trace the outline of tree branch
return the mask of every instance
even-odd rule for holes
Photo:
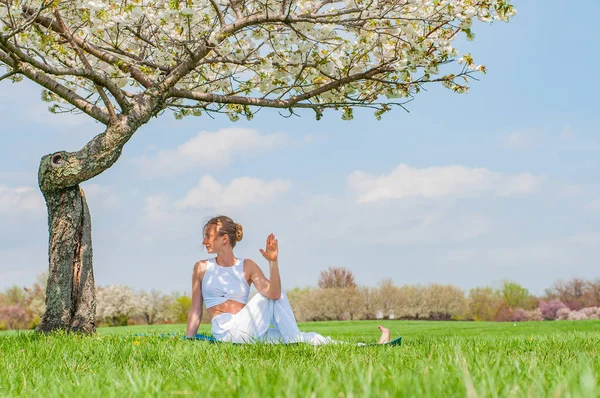
[[[107,88],[123,109],[123,108],[127,109],[131,106],[122,91],[109,79],[91,69],[86,70],[73,68],[56,68],[41,62],[34,58],[27,55],[9,41],[3,43],[9,52],[23,61],[44,72],[45,73],[57,76],[73,76],[84,77],[98,85],[100,85]]]
[[[222,27],[221,29],[211,34],[210,38],[202,43],[194,50],[190,56],[178,65],[158,86],[158,91],[164,93],[168,92],[185,76],[198,65],[198,63],[224,40],[244,28],[255,25],[268,22],[283,22],[287,17],[279,14],[271,15],[259,14],[239,19],[232,23]]]
[[[16,62],[5,52],[0,47],[0,61],[1,61],[7,65],[14,69],[16,69]]]
[[[146,77],[147,76],[134,66],[120,58],[100,48],[74,35],[73,39],[78,46],[84,51],[105,62],[116,67],[123,72],[128,74],[139,83],[147,89],[155,83]],[[45,27],[51,29],[57,33],[61,34],[62,32],[58,23],[50,18],[42,16],[38,16],[35,22]],[[25,12],[32,15],[32,9],[25,7]]]
[[[4,40],[10,39],[12,37],[23,31],[25,29],[34,23],[36,18],[41,14],[41,12],[48,8],[52,3],[52,1],[51,0],[48,4],[42,3],[42,4],[38,10],[36,11],[35,15],[29,17],[25,22],[25,23],[15,29],[11,29],[13,30],[7,35],[6,36],[2,35]]]
[[[320,20],[320,18],[329,18],[329,15],[322,15],[318,14],[306,16],[293,16],[281,14],[258,14],[239,19],[234,22],[223,27],[212,34],[209,39],[199,45],[188,58],[179,64],[158,86],[159,92],[168,92],[185,76],[198,65],[198,63],[225,39],[230,36],[245,28],[266,23],[284,23],[288,24],[300,22],[319,23],[342,23],[338,21]],[[354,12],[363,11],[359,9],[352,9],[338,13],[341,15]]]
[[[202,92],[178,89],[170,89],[169,97],[190,99],[203,102],[212,102],[226,104],[236,104],[277,108],[304,107],[308,104],[300,104],[300,102],[314,97],[322,93],[352,82],[368,78],[384,71],[384,65],[381,65],[368,71],[352,75],[345,78],[336,80],[311,91],[307,93],[291,97],[287,99],[274,99],[250,97],[213,94]],[[312,105],[307,107],[313,107]]]
[[[38,179],[41,190],[45,193],[54,191],[79,184],[94,177],[110,167],[119,159],[123,147],[136,129],[129,128],[123,129],[127,117],[117,116],[118,120],[107,127],[104,132],[96,136],[78,152],[68,152],[64,151],[44,156],[40,164]]]
[[[14,75],[18,74],[20,72],[14,71],[12,71],[0,76],[0,81],[2,81],[8,78],[9,78]]]
[[[54,11],[54,15],[62,31],[62,35],[68,40],[75,51],[78,55],[82,62],[87,72],[91,74],[95,73],[89,62],[81,49],[75,42],[72,34],[62,19],[58,10]],[[103,87],[97,83],[94,83],[96,88],[104,103],[108,111],[111,120],[115,120],[116,114],[112,103],[104,91]],[[123,110],[121,110],[126,113],[129,107],[127,102]]]
[[[24,62],[18,62],[7,56],[3,53],[0,53],[0,60],[10,66],[14,69],[19,70],[22,74],[60,97],[82,111],[105,125],[109,124],[110,118],[108,114],[102,109],[90,103],[71,90],[62,85],[46,75],[43,72]]]
[[[242,19],[243,17],[243,15],[236,3],[236,0],[229,0],[229,2],[235,14],[237,19]]]
[[[226,24],[223,14],[220,9],[218,5],[215,0],[210,0],[212,6],[219,20],[221,26],[225,26]]]

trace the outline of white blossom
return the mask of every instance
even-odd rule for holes
[[[452,44],[461,30],[470,41],[475,37],[472,27],[474,19],[487,23],[498,20],[507,21],[517,12],[508,0],[408,0],[399,2],[364,0],[342,0],[327,2],[312,0],[289,0],[289,9],[283,10],[281,0],[249,0],[242,2],[191,0],[184,2],[164,0],[137,0],[126,2],[107,0],[56,2],[45,0],[17,0],[0,3],[0,55],[3,50],[2,38],[16,31],[10,40],[30,57],[52,68],[81,68],[81,59],[76,49],[56,31],[41,24],[28,24],[28,18],[44,5],[40,12],[42,18],[54,19],[57,10],[66,25],[73,28],[76,37],[119,59],[119,64],[89,53],[86,57],[93,68],[114,81],[117,87],[131,94],[143,88],[130,72],[133,66],[152,83],[160,82],[202,42],[211,49],[177,84],[176,88],[225,96],[245,96],[275,100],[286,99],[304,95],[326,84],[381,67],[377,80],[362,78],[311,97],[308,101],[313,104],[344,103],[350,105],[376,103],[382,94],[392,99],[415,94],[422,81],[437,81],[457,92],[464,92],[467,88],[457,87],[452,80],[462,74],[486,70],[477,66],[464,72],[459,65],[454,74],[446,73],[447,64],[457,60],[459,52]],[[51,76],[59,83],[74,86],[77,92],[87,91],[98,99],[94,81],[65,73]],[[226,106],[225,112],[233,119],[249,109]],[[340,106],[344,118],[352,118],[352,113]],[[403,72],[411,71],[408,80]]]

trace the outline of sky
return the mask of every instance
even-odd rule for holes
[[[498,286],[503,280],[512,280],[540,295],[557,280],[574,277],[600,278],[600,119],[598,112],[600,81],[594,72],[600,61],[598,16],[600,2],[583,0],[574,8],[559,0],[514,1],[519,14],[509,23],[475,24],[476,41],[455,44],[461,52],[469,52],[488,69],[464,96],[433,85],[415,97],[406,110],[396,109],[378,122],[371,111],[357,111],[353,121],[343,121],[339,113],[329,112],[318,122],[310,112],[300,112],[300,117],[283,118],[276,110],[261,110],[252,121],[231,122],[227,117],[190,117],[179,121],[167,113],[143,126],[126,146],[118,163],[102,174],[82,184],[91,211],[95,278],[98,285],[124,284],[136,289],[190,292],[193,263],[209,256],[202,248],[202,226],[207,219],[218,214],[228,215],[244,226],[244,238],[235,248],[236,257],[253,259],[267,272],[268,265],[259,252],[269,233],[276,233],[280,247],[280,266],[283,288],[316,286],[320,271],[333,266],[351,269],[359,285],[375,286],[385,277],[397,284],[451,283],[467,290],[476,286]],[[40,157],[60,150],[77,151],[103,128],[85,115],[50,115],[35,84],[0,82],[0,291],[12,285],[29,286],[48,266],[48,231],[45,204],[36,183]]]

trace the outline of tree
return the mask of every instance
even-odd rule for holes
[[[185,295],[178,296],[178,293],[173,295],[174,300],[171,304],[169,308],[170,317],[174,319],[177,322],[183,323],[187,322],[188,314],[190,310],[192,302],[191,297]]]
[[[585,307],[600,307],[600,278],[595,280],[586,282],[586,290],[584,295]]]
[[[334,289],[326,289],[330,296],[328,300],[332,303],[335,313],[336,320],[351,320],[358,319],[363,315],[364,309],[364,299],[361,294],[361,292],[355,285],[354,287],[350,287]]]
[[[26,295],[25,290],[14,284],[13,286],[5,290],[4,296],[6,301],[8,305],[16,305],[24,307],[26,304]]]
[[[363,298],[363,310],[362,319],[374,319],[376,315],[377,309],[377,302],[376,298],[377,294],[377,290],[366,286],[360,288],[361,295]]]
[[[398,289],[398,315],[402,317],[416,318],[417,319],[430,316],[429,314],[425,297],[426,287],[419,285],[404,285]]]
[[[149,293],[141,290],[137,295],[136,299],[139,312],[143,315],[147,323],[151,325],[158,321],[166,319],[168,310],[172,303],[171,297],[165,295],[159,291],[154,289]]]
[[[98,289],[98,293],[97,314],[99,318],[109,320],[112,326],[126,325],[129,318],[137,312],[139,311],[133,292],[128,286],[118,284]]]
[[[557,299],[565,304],[572,310],[578,310],[586,306],[585,305],[586,281],[579,278],[573,278],[568,281],[558,281],[550,288],[545,291],[548,299]]]
[[[489,321],[493,320],[501,304],[501,301],[496,292],[491,287],[477,287],[470,290],[468,300],[468,304],[470,316],[472,316],[474,320],[478,320]]]
[[[375,312],[381,311],[382,317],[391,317],[397,315],[395,312],[399,302],[398,288],[394,285],[392,279],[387,278],[380,281],[374,292],[374,295],[373,299]]]
[[[92,261],[91,219],[85,196],[79,185],[110,168],[120,157],[127,142],[140,127],[169,109],[178,117],[208,113],[225,113],[234,121],[242,115],[250,120],[257,108],[280,108],[292,115],[301,109],[313,109],[318,120],[326,109],[341,110],[343,119],[352,119],[353,108],[362,107],[374,109],[376,118],[396,107],[402,107],[427,84],[438,83],[460,94],[468,91],[469,79],[486,68],[475,64],[470,54],[460,56],[452,44],[462,31],[471,40],[473,19],[485,22],[507,21],[516,13],[509,0],[461,0],[368,1],[248,0],[151,0],[124,2],[110,1],[0,0],[0,70],[0,80],[11,79],[14,83],[25,77],[41,86],[43,99],[51,103],[51,112],[83,112],[103,125],[98,134],[77,152],[57,151],[42,157],[37,178],[48,208],[49,236],[49,274],[45,312],[37,330],[47,332],[58,329],[88,332],[95,331],[95,294]]]
[[[343,267],[331,267],[326,270],[321,272],[319,276],[318,286],[322,289],[336,288],[337,289],[352,288],[356,288],[356,284],[353,275],[351,271]]]
[[[45,310],[45,303],[46,285],[48,277],[47,271],[37,275],[37,280],[31,288],[25,288],[27,310],[32,319],[32,328],[38,325]]]
[[[429,317],[435,319],[449,319],[453,316],[457,316],[463,313],[465,308],[465,294],[461,289],[451,285],[430,284],[425,290],[425,306],[429,312]]]
[[[515,309],[519,308],[526,309],[530,310],[537,307],[537,301],[529,292],[527,288],[521,286],[515,282],[505,281],[499,293],[503,300],[510,308]]]

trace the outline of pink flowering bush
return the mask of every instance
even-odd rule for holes
[[[6,306],[0,307],[0,322],[4,325],[9,329],[21,329],[26,328],[28,321],[27,313],[24,307],[20,305],[10,305]]]
[[[559,320],[566,320],[568,319],[571,312],[571,311],[569,308],[565,307],[560,309],[556,312],[556,319]]]
[[[526,321],[528,320],[528,316],[527,311],[521,308],[516,308],[518,309],[513,310],[511,319],[510,320],[514,322],[519,322]]]
[[[533,310],[527,311],[526,317],[528,321],[542,321],[545,319],[543,315],[543,314],[539,308],[537,308]]]
[[[557,319],[562,320],[581,320],[596,319],[600,319],[600,307],[588,307],[578,310],[569,310],[568,308],[564,308],[560,309],[557,313]]]
[[[580,310],[579,312],[582,312],[587,318],[585,319],[600,319],[600,307],[588,307]]]
[[[550,301],[540,301],[539,307],[538,307],[545,320],[551,320],[558,319],[558,311],[566,308],[568,309],[566,305],[559,300],[555,299]]]
[[[570,312],[567,319],[570,320],[584,320],[588,319],[587,314],[583,311],[579,310],[577,311],[570,311]]]

